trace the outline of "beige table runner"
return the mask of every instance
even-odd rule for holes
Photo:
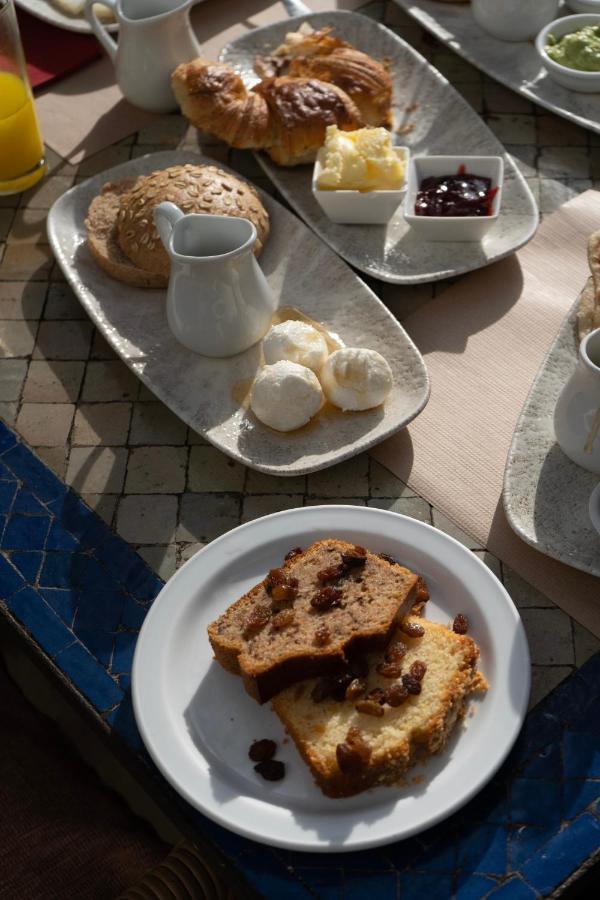
[[[115,82],[113,65],[105,57],[81,71],[61,80],[35,98],[43,136],[47,145],[71,162],[78,163],[84,158],[126,137],[158,117],[137,109],[124,100]],[[215,59],[224,45],[235,38],[255,28],[288,18],[283,3],[269,0],[246,0],[242,3],[223,0],[206,0],[192,10],[192,22],[204,56]],[[315,12],[330,9],[353,10],[365,0],[307,0],[307,5]]]
[[[553,560],[526,545],[513,533],[504,515],[501,498],[504,467],[516,423],[535,376],[561,324],[588,276],[586,246],[588,234],[600,226],[600,192],[586,191],[543,222],[534,240],[516,255],[470,275],[415,312],[403,323],[426,359],[432,386],[430,402],[419,418],[406,430],[372,451],[374,457],[530,582],[600,638],[600,580]]]

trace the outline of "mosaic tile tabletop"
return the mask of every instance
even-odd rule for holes
[[[600,746],[599,734],[600,642],[494,558],[367,455],[311,476],[282,480],[245,470],[205,443],[150,394],[101,339],[61,277],[46,241],[45,220],[49,206],[67,187],[115,164],[150,151],[172,147],[198,148],[198,136],[176,115],[162,117],[140,132],[74,167],[50,153],[50,176],[25,195],[0,198],[0,414],[6,424],[0,432],[0,581],[5,612],[25,630],[89,705],[89,712],[117,734],[155,778],[155,789],[179,804],[146,758],[131,716],[129,674],[137,632],[160,584],[200,547],[241,522],[284,508],[332,502],[382,507],[424,520],[458,538],[488,563],[503,581],[520,610],[530,642],[533,671],[532,711],[514,753],[490,787],[453,819],[416,838],[382,850],[335,857],[269,851],[226,832],[184,806],[184,813],[265,897],[396,897],[526,897],[548,896],[594,859],[599,844]],[[544,214],[600,180],[600,138],[542,111],[488,79],[425,34],[392,3],[377,2],[361,10],[392,27],[437,66],[477,110],[517,160]],[[200,138],[202,151],[272,191],[249,154]],[[431,295],[432,287],[405,288],[369,283],[400,320]]]

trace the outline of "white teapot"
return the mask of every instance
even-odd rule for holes
[[[558,398],[554,416],[554,424],[556,439],[564,453],[574,462],[595,474],[600,475],[600,327],[587,335],[581,342],[577,367]]]
[[[85,16],[93,31],[115,65],[117,82],[125,98],[138,107],[148,111],[160,113],[172,111],[178,108],[170,83],[171,74],[178,64],[188,62],[200,54],[200,48],[192,30],[189,18],[190,8],[196,0],[102,0],[102,4],[111,8],[119,25],[119,39],[117,44],[97,18],[93,6],[99,0],[86,0]]]
[[[204,214],[184,214],[174,203],[162,202],[154,210],[154,220],[170,260],[171,266],[167,297],[167,319],[174,336],[186,347],[200,354],[212,357],[226,357],[242,352],[257,343],[269,329],[277,302],[252,251],[258,235],[254,224],[245,218]]]

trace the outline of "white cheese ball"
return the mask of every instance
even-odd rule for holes
[[[393,384],[393,376],[389,365],[383,356],[376,351],[362,348],[344,348],[330,354],[320,373],[322,387],[327,398],[331,403],[345,411],[356,411],[368,409],[380,405],[391,391]]]
[[[252,410],[259,420],[273,429],[284,432],[292,431],[306,424],[319,409],[323,401],[323,393],[319,382],[312,370],[304,366],[283,359],[271,365],[266,365],[259,371],[252,388],[250,402]]]
[[[325,338],[319,331],[309,324],[301,321],[289,320],[274,326],[263,340],[263,350],[266,364],[273,364],[281,360],[287,360],[309,368],[315,372],[319,371],[328,356],[328,348]]]

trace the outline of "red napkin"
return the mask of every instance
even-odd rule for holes
[[[33,88],[46,84],[87,65],[103,54],[101,48],[95,37],[66,30],[47,23],[18,8],[17,15],[30,83]]]

